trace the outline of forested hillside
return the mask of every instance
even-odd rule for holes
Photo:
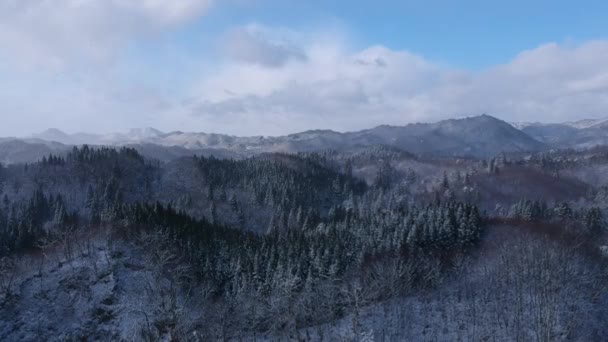
[[[5,340],[225,340],[366,340],[485,340],[492,336],[500,340],[600,340],[607,332],[608,302],[606,245],[605,196],[608,180],[600,171],[608,165],[608,155],[603,149],[530,154],[502,154],[490,160],[416,156],[393,147],[371,147],[355,151],[288,154],[263,154],[239,160],[192,156],[164,162],[144,157],[133,148],[94,148],[83,145],[64,155],[46,155],[40,162],[0,166],[0,339]]]

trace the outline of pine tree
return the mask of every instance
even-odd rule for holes
[[[600,235],[605,228],[605,222],[601,210],[598,208],[590,208],[586,213],[584,217],[584,222],[586,227],[590,233],[594,235]]]
[[[441,184],[441,188],[444,190],[449,190],[450,186],[447,174],[448,173],[444,171],[443,176],[442,182]]]
[[[412,247],[417,247],[420,243],[421,238],[421,234],[420,230],[421,230],[420,226],[417,224],[413,224],[410,228],[407,238],[407,244],[411,246]]]
[[[231,208],[232,208],[233,212],[238,212],[239,206],[238,207],[238,202],[235,194],[233,194],[230,196],[230,200],[229,200]]]
[[[556,215],[561,219],[565,219],[573,217],[572,216],[572,211],[569,206],[566,202],[563,202],[556,206],[554,212],[555,210]]]
[[[440,246],[446,248],[451,246],[454,242],[454,229],[450,218],[447,214],[447,212],[445,212],[442,218],[442,223],[439,227],[440,232],[439,233]]]
[[[216,206],[215,201],[213,201],[211,202],[210,211],[210,217],[211,223],[216,224],[218,224],[217,215],[217,210]]]
[[[61,227],[65,224],[67,220],[67,216],[68,216],[64,206],[63,203],[58,203],[58,205],[56,205],[56,207],[53,220],[53,224],[56,226]]]

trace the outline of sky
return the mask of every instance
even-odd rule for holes
[[[509,121],[559,122],[608,116],[608,2],[604,1],[511,1],[297,0],[0,0],[0,136],[24,136],[53,127],[68,132],[123,132],[136,127],[153,127],[163,131],[195,131],[245,135],[279,135],[311,129],[358,130],[383,124],[398,125],[485,114]]]

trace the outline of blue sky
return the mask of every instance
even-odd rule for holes
[[[437,0],[423,1],[399,1],[395,0],[363,1],[331,0],[288,1],[270,0],[245,2],[245,4],[221,6],[190,28],[195,35],[216,34],[232,26],[258,22],[274,26],[289,27],[299,30],[306,30],[309,26],[340,25],[352,33],[353,44],[361,48],[371,45],[382,44],[392,49],[408,50],[437,61],[458,67],[477,69],[507,62],[520,52],[548,42],[582,42],[594,39],[605,39],[608,34],[608,24],[605,17],[608,12],[608,1],[549,1],[545,0],[525,1],[520,0],[506,1],[441,1]]]
[[[275,135],[316,128],[355,130],[382,124],[403,124],[487,113],[509,121],[562,121],[608,116],[608,26],[605,22],[608,4],[601,1],[377,1],[181,0],[177,1],[77,0],[0,1],[0,94],[0,115],[4,121],[0,135],[26,135],[52,126],[71,132],[81,131],[104,132],[151,126],[164,130],[209,131],[242,135]]]

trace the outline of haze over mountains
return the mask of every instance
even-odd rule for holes
[[[523,126],[522,131],[539,141],[558,148],[577,148],[575,149],[586,148],[608,144],[608,119],[587,119],[574,122],[568,122],[560,124],[544,124],[536,123]]]
[[[305,152],[325,150],[350,151],[380,145],[389,146],[416,154],[438,156],[463,156],[481,158],[490,157],[502,153],[541,151],[556,148],[584,148],[608,144],[608,119],[589,119],[558,124],[532,123],[508,123],[488,115],[482,115],[461,119],[453,119],[432,123],[419,123],[402,126],[392,126],[384,125],[362,131],[341,133],[329,130],[313,130],[282,136],[272,137],[258,136],[240,137],[222,134],[195,132],[163,132],[154,128],[132,129],[125,133],[97,134],[81,133],[69,134],[53,128],[29,137],[17,138],[0,138],[0,162],[9,163],[35,161],[50,153],[63,153],[76,145],[133,146],[145,155],[163,160],[195,154],[204,155],[214,155],[221,158],[238,158],[266,152]]]

